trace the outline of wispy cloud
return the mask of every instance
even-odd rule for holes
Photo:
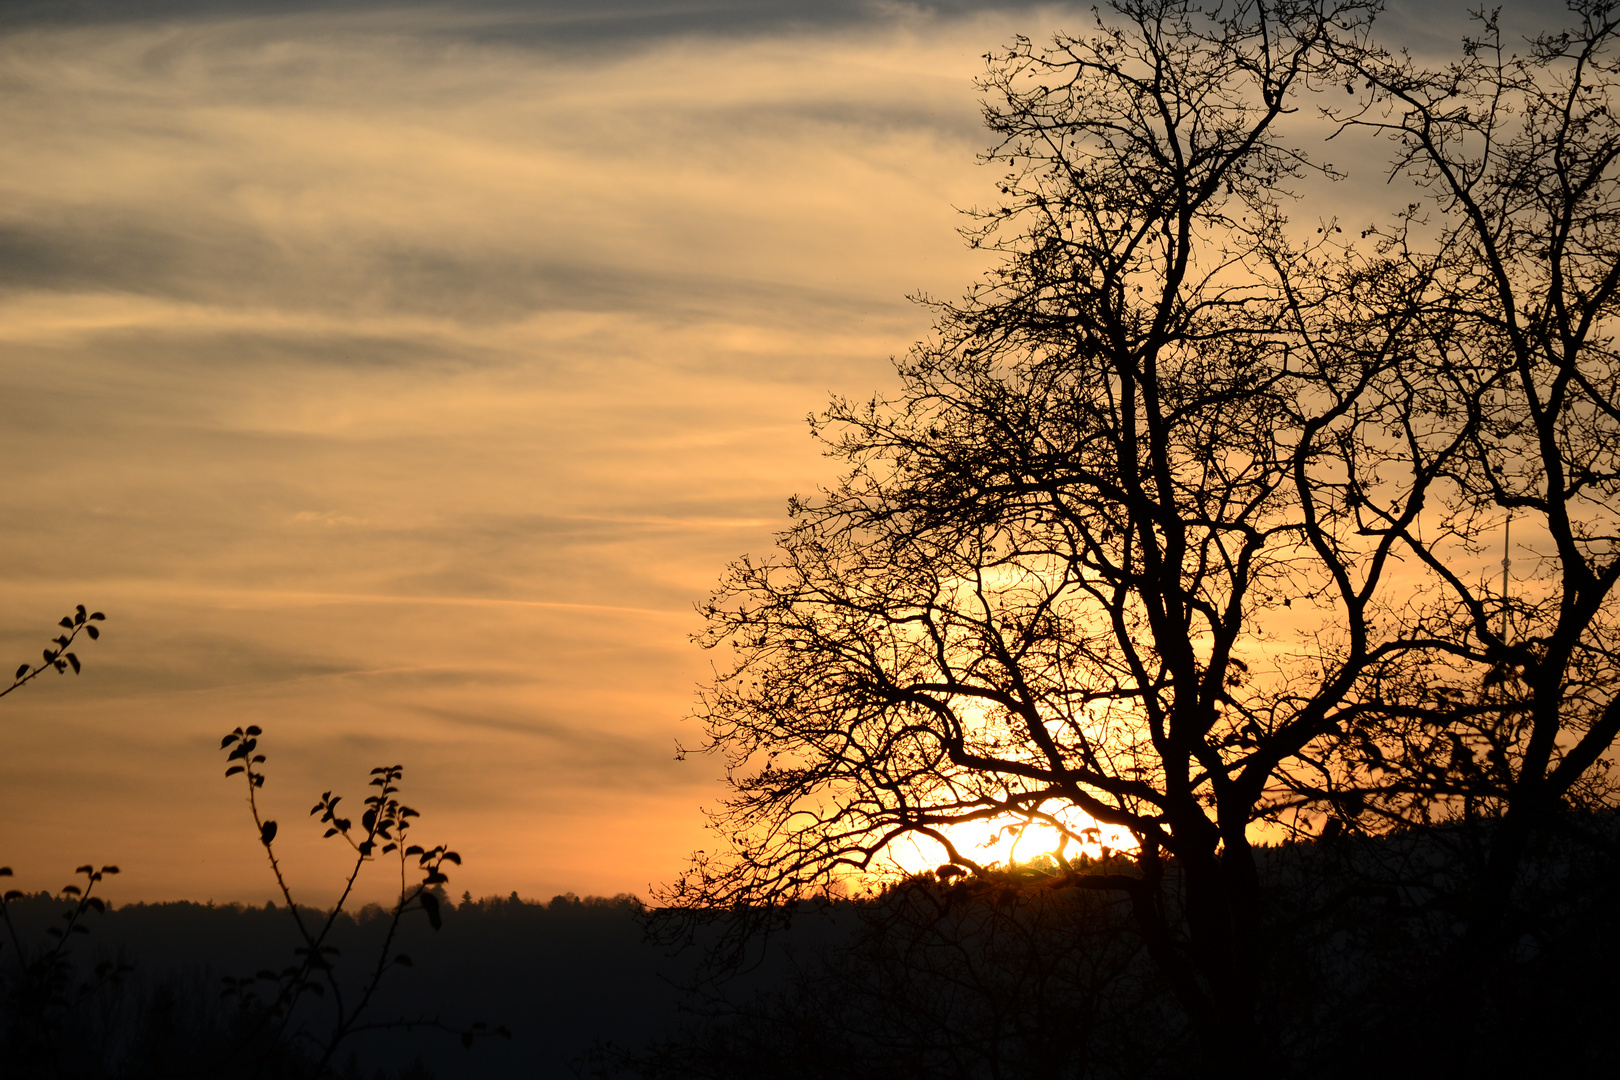
[[[425,812],[471,856],[462,883],[476,891],[621,891],[670,874],[698,839],[715,763],[673,760],[674,737],[708,659],[687,644],[698,600],[730,557],[768,548],[786,496],[832,474],[802,424],[833,390],[862,396],[888,384],[888,360],[927,326],[907,292],[957,293],[981,265],[955,237],[956,210],[985,197],[972,78],[981,53],[1017,32],[1046,33],[1056,16],[983,4],[420,4],[9,3],[0,20],[0,449],[4,450],[1,642],[22,658],[65,603],[93,602],[112,616],[81,680],[9,698],[0,792],[13,866],[46,873],[64,846],[124,865],[131,896],[254,897],[265,887],[212,752],[219,730],[258,721],[271,733],[274,801],[340,786],[383,757],[407,762]],[[318,843],[294,854],[323,867]]]
[[[270,731],[273,812],[297,819],[309,793],[356,784],[379,759],[404,761],[425,816],[470,858],[456,888],[529,894],[643,889],[701,844],[697,803],[714,795],[714,761],[673,761],[674,738],[709,659],[688,644],[693,611],[729,558],[770,548],[785,499],[835,475],[803,424],[833,391],[861,397],[893,386],[888,359],[926,331],[927,315],[906,294],[958,295],[985,265],[957,238],[958,210],[992,198],[974,89],[981,54],[1012,38],[1087,24],[1089,7],[760,0],[437,4],[192,0],[10,1],[0,12],[0,493],[0,644],[23,660],[67,605],[92,602],[111,616],[77,683],[33,687],[5,702],[0,807],[18,872],[59,873],[63,849],[124,866],[128,897],[263,898],[262,856],[241,838],[240,794],[218,778],[217,734],[241,722]],[[318,837],[286,831],[313,884],[325,889]],[[1347,212],[1396,197],[1374,178],[1342,199]],[[1409,3],[1393,12],[1401,26],[1442,25]]]

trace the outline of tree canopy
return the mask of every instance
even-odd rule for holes
[[[713,815],[730,848],[699,859],[669,900],[732,911],[803,897],[878,865],[887,846],[909,834],[938,842],[953,874],[989,872],[952,841],[951,827],[984,820],[1048,825],[1082,849],[1099,823],[1132,836],[1131,867],[1056,854],[1063,884],[1127,896],[1141,937],[1199,1033],[1217,1073],[1253,1068],[1255,986],[1269,931],[1256,845],[1283,838],[1487,817],[1502,823],[1469,908],[1470,936],[1484,950],[1497,936],[1527,839],[1562,807],[1609,805],[1606,757],[1620,728],[1615,639],[1620,410],[1609,330],[1620,273],[1616,223],[1615,4],[1575,2],[1571,28],[1511,47],[1488,17],[1454,63],[1433,69],[1375,43],[1372,2],[1119,0],[1087,32],[991,54],[982,87],[1000,198],[965,231],[999,262],[961,302],[935,304],[935,331],[898,363],[900,394],[864,402],[836,399],[815,428],[846,467],[838,485],[793,503],[775,555],[736,562],[707,606],[704,645],[734,651],[701,700],[707,748],[724,756],[734,793]],[[1366,128],[1387,134],[1390,173],[1412,189],[1412,206],[1389,222],[1350,229],[1300,195],[1341,175],[1306,148],[1313,125],[1348,139]],[[1508,529],[1516,576],[1494,573]]]

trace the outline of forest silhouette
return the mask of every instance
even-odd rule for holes
[[[97,867],[57,896],[6,893],[5,1058],[19,1076],[453,1075],[1139,1077],[1585,1074],[1612,1057],[1619,826],[1611,761],[1620,726],[1620,361],[1611,338],[1620,281],[1620,4],[1573,0],[1566,27],[1516,42],[1484,11],[1454,60],[1435,66],[1377,43],[1374,0],[1116,1],[1085,32],[990,53],[981,85],[999,198],[964,230],[996,266],[961,302],[933,302],[934,332],[898,362],[898,395],[834,403],[813,423],[844,477],[792,506],[775,553],[734,563],[707,604],[700,643],[725,657],[695,716],[731,787],[711,818],[720,840],[646,907],[636,900],[450,901],[455,850],[421,845],[399,764],[374,768],[358,820],[327,790],[309,817],[355,857],[343,896],[326,912],[299,906],[275,854],[282,825],[259,812],[267,758],[257,726],[225,735],[226,778],[241,784],[282,903],[270,910],[169,905],[105,910]],[[1407,208],[1364,227],[1322,212],[1340,175],[1307,144],[1308,133],[1381,145]],[[1056,835],[1055,850],[1022,863],[985,863],[960,837],[979,826]],[[12,687],[81,665],[68,646],[101,619],[81,608]],[[398,870],[393,906],[345,910],[360,873]],[[902,840],[939,849],[938,869],[908,876],[887,860]]]

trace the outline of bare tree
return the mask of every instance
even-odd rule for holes
[[[835,402],[818,429],[849,470],[834,489],[796,503],[774,559],[738,562],[708,605],[705,644],[737,650],[703,698],[707,749],[724,754],[735,794],[713,815],[729,850],[699,859],[667,899],[694,908],[759,910],[873,869],[899,837],[930,837],[955,869],[986,873],[951,836],[966,821],[1045,825],[1077,845],[1099,824],[1129,833],[1133,864],[1059,859],[1065,885],[1126,894],[1145,946],[1194,1026],[1212,1075],[1251,1074],[1271,1053],[1254,1013],[1273,935],[1257,846],[1268,835],[1402,828],[1457,817],[1494,820],[1488,869],[1472,893],[1468,951],[1495,949],[1527,842],[1562,806],[1607,804],[1602,762],[1620,729],[1616,694],[1618,371],[1605,332],[1620,279],[1613,169],[1620,147],[1611,107],[1613,4],[1577,3],[1577,27],[1508,55],[1491,20],[1456,65],[1432,72],[1370,43],[1370,6],[1121,0],[1090,34],[993,55],[984,88],[1003,202],[978,216],[971,241],[1001,255],[996,271],[960,304],[938,304],[935,334],[899,365],[903,391],[894,401]],[[1330,119],[1393,134],[1396,174],[1415,181],[1413,208],[1390,225],[1348,237],[1330,216],[1313,232],[1288,222],[1292,189],[1318,167],[1283,132],[1295,105],[1328,88],[1355,99]],[[1509,516],[1536,561],[1508,589],[1485,555]]]
[[[735,910],[825,888],[842,873],[870,870],[897,837],[921,834],[941,844],[952,865],[984,870],[951,842],[951,826],[985,820],[1046,824],[1078,844],[1097,822],[1129,831],[1137,849],[1129,873],[1063,861],[1069,884],[1128,894],[1146,945],[1203,1040],[1212,1074],[1251,1073],[1267,1055],[1253,1015],[1268,933],[1255,849],[1257,822],[1289,822],[1323,798],[1292,780],[1383,702],[1378,691],[1433,646],[1387,596],[1390,559],[1464,435],[1443,432],[1398,492],[1392,521],[1370,529],[1343,476],[1369,456],[1399,460],[1406,444],[1368,441],[1367,424],[1395,409],[1415,422],[1398,352],[1420,311],[1390,312],[1390,299],[1422,295],[1385,260],[1354,258],[1329,224],[1302,243],[1289,238],[1288,186],[1319,167],[1278,133],[1299,93],[1341,72],[1323,50],[1365,32],[1367,5],[1233,4],[1212,12],[1176,0],[1130,0],[1088,34],[1039,51],[1024,39],[991,60],[986,121],[1002,141],[988,160],[1004,164],[1001,206],[981,214],[973,241],[1003,256],[992,277],[961,304],[939,306],[935,335],[901,364],[902,396],[861,406],[836,401],[822,434],[851,467],[841,485],[795,505],[775,560],[738,562],[708,607],[708,644],[738,651],[703,699],[709,749],[725,754],[736,794],[715,815],[733,849],[698,861],[669,900]]]
[[[1444,644],[1381,699],[1386,719],[1379,736],[1339,742],[1321,762],[1320,778],[1350,810],[1344,818],[1408,824],[1439,819],[1488,820],[1488,851],[1468,904],[1465,975],[1501,952],[1521,866],[1535,836],[1574,825],[1566,810],[1613,806],[1608,756],[1620,730],[1620,365],[1612,340],[1620,283],[1620,7],[1611,0],[1574,0],[1571,27],[1514,45],[1505,41],[1495,15],[1483,15],[1460,60],[1436,70],[1378,49],[1345,53],[1367,91],[1355,108],[1331,111],[1342,124],[1387,132],[1397,149],[1396,173],[1416,181],[1423,195],[1398,222],[1376,231],[1382,263],[1404,308],[1420,308],[1420,330],[1402,342],[1402,367],[1410,387],[1402,411],[1411,427],[1450,445],[1424,515],[1404,523],[1367,498],[1367,529],[1395,531],[1425,585],[1406,617]]]

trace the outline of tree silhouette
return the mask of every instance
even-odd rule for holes
[[[1402,344],[1402,365],[1412,389],[1405,406],[1409,427],[1456,445],[1431,493],[1432,509],[1417,523],[1396,523],[1370,499],[1375,527],[1398,531],[1407,556],[1422,569],[1422,591],[1406,616],[1440,643],[1421,668],[1384,688],[1381,723],[1365,739],[1340,741],[1319,764],[1323,788],[1335,788],[1338,813],[1352,827],[1405,827],[1437,821],[1475,823],[1476,866],[1458,900],[1466,929],[1455,955],[1447,999],[1462,1009],[1533,913],[1519,906],[1525,863],[1555,829],[1612,854],[1608,840],[1570,813],[1615,805],[1608,758],[1620,729],[1620,536],[1620,365],[1611,336],[1620,276],[1620,7],[1608,0],[1576,0],[1570,27],[1517,44],[1505,41],[1495,14],[1476,13],[1478,27],[1456,62],[1433,70],[1378,49],[1350,57],[1367,93],[1354,107],[1329,110],[1341,125],[1386,133],[1399,168],[1424,196],[1396,222],[1370,232],[1403,304],[1423,315]]]
[[[1139,934],[1203,1043],[1210,1075],[1249,1075],[1270,1065],[1254,1012],[1274,930],[1255,845],[1265,835],[1377,827],[1507,807],[1495,857],[1510,884],[1517,825],[1584,791],[1616,732],[1612,633],[1615,371],[1601,333],[1615,287],[1607,77],[1608,5],[1580,5],[1586,31],[1542,39],[1525,59],[1495,64],[1474,44],[1459,67],[1427,74],[1369,44],[1370,4],[1231,4],[1211,11],[1181,0],[1121,0],[1090,34],[995,54],[983,84],[1003,199],[968,234],[1001,263],[961,304],[938,304],[934,335],[899,364],[900,397],[863,404],[836,400],[817,430],[849,469],[835,488],[792,504],[776,557],[736,563],[706,608],[705,645],[736,650],[701,702],[707,749],[724,755],[734,793],[713,815],[728,849],[700,857],[665,898],[689,910],[760,911],[877,867],[890,843],[909,834],[938,842],[952,867],[987,873],[952,841],[951,827],[978,820],[1047,826],[1077,845],[1097,823],[1129,832],[1136,851],[1129,869],[1057,861],[1066,884],[1128,895]],[[1285,139],[1281,126],[1303,98],[1346,84],[1360,105],[1340,122],[1390,126],[1442,225],[1433,240],[1422,204],[1366,243],[1328,218],[1313,233],[1291,225],[1284,209],[1307,174],[1337,175]],[[1533,508],[1556,545],[1540,594],[1505,602],[1476,571],[1503,508]],[[1468,756],[1481,746],[1506,759],[1486,808]],[[1497,131],[1522,103],[1522,131]]]

